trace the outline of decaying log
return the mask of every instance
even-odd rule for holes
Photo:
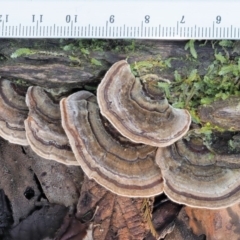
[[[195,49],[198,54],[197,58],[192,57],[189,49],[185,50],[186,41],[172,41],[120,40],[84,40],[50,39],[33,40],[29,39],[0,39],[0,78],[10,80],[23,85],[37,85],[45,88],[86,89],[94,90],[110,66],[117,61],[127,59],[128,63],[137,67],[141,66],[138,75],[156,74],[162,78],[174,81],[174,71],[176,70],[182,75],[188,76],[193,69],[197,69],[199,75],[202,76],[206,74],[208,66],[215,60],[216,45],[213,49],[214,42],[195,42]],[[32,152],[30,148],[10,144],[0,139],[0,189],[3,189],[10,208],[2,208],[10,221],[0,227],[2,231],[11,226],[13,236],[21,227],[25,230],[25,226],[44,212],[51,212],[52,208],[44,207],[40,211],[36,202],[56,204],[57,208],[63,209],[56,230],[59,228],[55,239],[70,239],[69,236],[74,236],[76,240],[86,234],[86,230],[90,224],[95,223],[89,231],[93,231],[97,239],[119,239],[127,239],[126,236],[133,236],[137,239],[141,239],[146,234],[154,238],[150,232],[148,223],[142,219],[140,211],[143,200],[117,197],[103,189],[100,194],[107,196],[108,202],[96,193],[91,195],[91,200],[87,194],[85,200],[81,194],[83,175],[81,168],[77,166],[66,166],[55,162],[42,159]],[[189,229],[185,210],[182,210],[175,222],[176,227],[173,233],[164,238],[173,240],[186,239],[191,240],[204,239],[204,236],[194,235]],[[162,218],[157,215],[153,221],[160,229],[168,227],[172,230],[173,222],[180,209],[179,205],[169,203],[167,212],[162,209],[157,211],[170,217],[170,222],[165,226],[162,222]],[[227,52],[230,60],[238,54],[238,50]],[[107,211],[108,203],[112,206],[113,213]],[[65,213],[72,207],[72,216]],[[83,227],[84,234],[78,232],[79,227]],[[121,216],[122,222],[118,222],[115,218]],[[78,209],[81,204],[85,205],[85,209]],[[219,47],[218,52],[224,52],[224,49]],[[131,217],[137,221],[131,223]],[[100,227],[107,225],[105,230]],[[54,239],[53,233],[49,239]],[[3,204],[5,200],[1,200],[0,204]],[[138,228],[139,233],[133,228]],[[78,213],[74,213],[76,207]],[[95,216],[95,222],[91,219]],[[97,194],[99,199],[95,198]]]
[[[64,86],[79,87],[90,83],[99,82],[106,71],[114,62],[127,58],[129,63],[144,61],[160,61],[169,60],[173,69],[177,70],[181,73],[187,73],[196,68],[200,74],[206,73],[206,68],[214,58],[214,50],[210,42],[203,46],[196,46],[196,50],[198,54],[198,59],[194,61],[188,59],[190,55],[189,50],[183,50],[187,41],[146,41],[142,40],[130,41],[118,40],[100,41],[101,48],[95,46],[96,42],[89,40],[62,40],[57,39],[35,40],[28,40],[0,39],[0,75],[2,78],[22,80],[34,85],[39,85],[45,87],[55,87]],[[173,79],[173,71],[168,69],[165,71],[159,68],[152,69],[152,73],[160,73],[163,78]],[[71,49],[66,51],[63,49]]]

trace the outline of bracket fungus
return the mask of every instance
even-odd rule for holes
[[[35,152],[40,156],[46,159],[54,160],[63,163],[67,165],[79,165],[76,160],[72,151],[67,137],[61,125],[61,118],[59,102],[54,95],[48,92],[42,88],[37,86],[32,86],[28,88],[26,98],[26,102],[29,109],[29,113],[28,117],[25,121],[26,135],[29,143],[34,152]]]
[[[161,169],[164,182],[164,191],[168,196],[172,200],[179,203],[194,207],[214,209],[227,207],[239,201],[240,197],[240,171],[239,164],[236,166],[236,158],[226,155],[218,155],[211,152],[204,146],[201,139],[192,138],[188,141],[183,139],[168,147],[164,148],[159,148],[156,155],[156,162]]]
[[[95,96],[89,92],[85,91],[81,91],[71,95],[67,98],[62,99],[60,103],[62,119],[62,124],[69,139],[71,146],[76,158],[83,170],[89,178],[92,178],[101,185],[113,192],[119,195],[133,197],[147,197],[157,195],[162,193],[162,181],[161,172],[154,160],[157,148],[141,144],[137,144],[130,141],[118,133],[112,126],[100,113]]]
[[[231,97],[225,100],[220,100],[216,101],[209,105],[203,106],[200,107],[198,113],[199,111],[199,116],[202,122],[209,122],[220,127],[224,128],[228,130],[240,131],[240,124],[239,120],[240,114],[240,98],[238,97]]]
[[[191,117],[187,110],[181,109],[176,109],[169,105],[167,100],[162,92],[162,90],[155,85],[147,82],[141,81],[133,75],[127,61],[123,60],[114,64],[108,71],[98,87],[97,92],[97,98],[101,112],[120,133],[132,141],[138,143],[142,143],[153,146],[160,147],[164,147],[170,145],[185,135],[189,128],[191,121]]]
[[[25,132],[24,121],[28,114],[28,109],[25,102],[25,95],[27,90],[25,87],[19,86],[5,79],[0,79],[0,136],[12,143],[26,146],[28,143]]]

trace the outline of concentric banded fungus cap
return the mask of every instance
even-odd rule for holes
[[[229,166],[228,157],[212,154],[200,141],[200,143],[194,139],[190,139],[190,141],[182,140],[177,141],[175,144],[165,148],[159,148],[156,155],[156,161],[161,169],[164,180],[164,191],[173,201],[190,206],[202,208],[210,208],[210,209],[227,207],[235,203],[240,201],[240,170],[239,166],[233,167],[232,163],[233,159],[230,159],[230,168]]]
[[[96,101],[96,97],[90,93],[85,91],[81,91],[71,95],[67,98],[61,100],[60,104],[61,108],[62,124],[68,137],[74,153],[81,167],[88,177],[94,179],[101,185],[118,195],[136,197],[147,197],[157,195],[162,193],[162,179],[160,170],[154,160],[156,152],[156,147],[133,143],[118,133],[105,118],[101,116]]]
[[[199,109],[199,116],[202,122],[209,122],[220,127],[224,128],[228,130],[230,129],[236,131],[240,131],[240,123],[239,119],[240,115],[240,97],[231,97],[225,100],[219,100],[209,105],[205,106],[201,106]]]
[[[27,92],[26,99],[27,106],[29,107],[29,116],[25,121],[25,125],[27,138],[32,149],[40,156],[46,159],[54,160],[63,163],[67,165],[79,165],[76,160],[74,155],[72,151],[67,137],[61,125],[61,119],[59,101],[56,100],[56,97],[42,88],[37,86],[29,87]]]
[[[26,118],[28,113],[28,109],[25,102],[25,96],[27,88],[17,85],[5,79],[0,79],[0,136],[12,143],[22,145],[28,145],[25,132],[24,121]]]
[[[122,135],[134,142],[160,147],[168,146],[179,139],[188,131],[191,121],[191,117],[187,110],[176,109],[169,105],[164,95],[160,89],[154,85],[142,82],[138,79],[134,77],[127,62],[123,60],[114,64],[109,70],[101,82],[97,90],[97,98],[101,112]]]

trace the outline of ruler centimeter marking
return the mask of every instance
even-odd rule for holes
[[[138,0],[59,0],[0,0],[0,38],[97,38],[112,39],[116,38],[120,39],[124,38],[137,39],[240,39],[240,17],[238,17],[240,6],[240,1],[234,0]]]

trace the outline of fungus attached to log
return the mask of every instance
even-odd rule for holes
[[[236,157],[224,155],[225,156],[218,155],[211,152],[205,147],[200,139],[194,138],[190,138],[190,140],[180,140],[168,147],[164,148],[159,148],[156,155],[156,161],[161,169],[164,182],[164,191],[173,201],[190,206],[202,208],[209,208],[211,209],[227,207],[239,201],[240,197],[240,169]],[[240,156],[239,155],[238,162],[239,162]]]
[[[240,123],[239,119],[240,115],[240,98],[238,97],[231,97],[225,100],[219,100],[209,105],[199,107],[199,116],[202,122],[209,122],[214,125],[216,125],[227,130],[229,130],[240,131]]]
[[[187,110],[180,109],[176,109],[169,105],[161,89],[157,87],[155,83],[141,81],[137,78],[135,78],[131,72],[130,67],[126,61],[122,60],[114,64],[109,70],[101,82],[97,90],[97,98],[101,112],[122,135],[134,142],[160,147],[162,147],[170,145],[182,137],[188,131],[191,121],[191,117]]]
[[[46,159],[54,160],[63,163],[67,165],[79,165],[76,160],[72,151],[67,137],[61,125],[61,119],[60,108],[59,103],[53,95],[42,88],[37,86],[33,86],[28,89],[26,97],[26,102],[29,109],[29,116],[25,121],[25,125],[27,138],[32,149],[40,156]]]
[[[68,98],[62,99],[60,103],[62,119],[62,124],[69,139],[71,146],[76,158],[83,170],[89,178],[93,178],[101,185],[118,195],[134,197],[147,197],[157,195],[162,193],[162,179],[160,170],[154,160],[156,152],[156,147],[133,143],[118,133],[106,119],[100,115],[100,112],[94,95],[85,91],[80,91],[69,96]]]
[[[28,145],[25,132],[24,121],[28,113],[28,109],[25,102],[25,96],[27,88],[17,85],[5,79],[0,79],[0,136],[12,143],[22,145]]]

